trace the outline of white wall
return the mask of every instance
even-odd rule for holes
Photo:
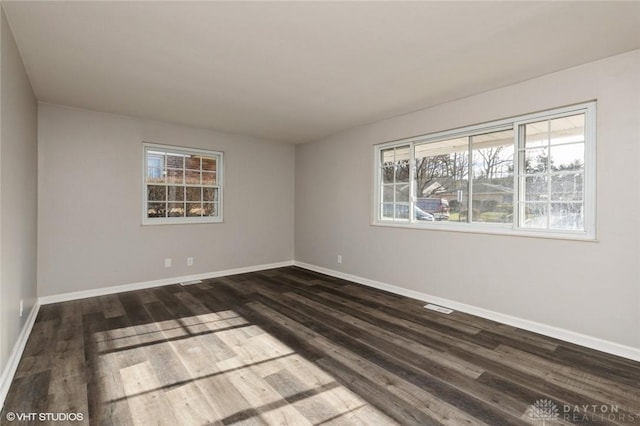
[[[296,150],[296,195],[295,256],[298,261],[381,282],[633,347],[640,348],[640,166],[640,51],[636,51],[421,111],[360,127],[318,142],[298,146]],[[588,101],[597,98],[597,242],[583,242],[371,226],[373,144]],[[336,254],[343,254],[344,264],[336,264]]]
[[[10,354],[14,347],[31,309],[36,301],[37,185],[37,103],[3,10],[1,9],[0,25],[1,29],[0,95],[1,99],[0,112],[0,311],[0,373],[4,371]],[[24,308],[23,317],[19,316],[19,301],[24,299]]]
[[[272,263],[291,260],[293,256],[294,146],[220,133],[208,130],[40,103],[38,111],[39,151],[39,182],[38,295],[45,296]],[[141,226],[142,198],[142,141],[198,148],[222,150],[225,156],[224,223],[208,224]],[[164,260],[167,256],[173,259],[173,268],[164,268]],[[196,258],[193,267],[186,267],[187,256]]]

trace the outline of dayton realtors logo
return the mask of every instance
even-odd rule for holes
[[[525,413],[526,417],[535,424],[548,425],[555,424],[560,421],[565,422],[581,424],[589,423],[616,422],[620,422],[624,424],[640,424],[640,414],[634,412],[626,407],[619,407],[618,405],[600,404],[587,404],[577,405],[563,404],[561,405],[549,399],[537,399],[535,403],[529,406]]]
[[[541,422],[542,425],[545,425],[547,421],[551,421],[559,419],[560,414],[557,405],[553,401],[546,399],[538,399],[534,404],[530,405],[525,414],[532,420],[536,422]]]

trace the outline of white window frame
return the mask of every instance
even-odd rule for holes
[[[143,141],[142,146],[142,225],[194,224],[207,223],[223,223],[224,166],[224,153],[220,151],[199,149],[152,143]],[[183,187],[194,186],[217,188],[218,192],[217,207],[217,215],[213,216],[194,216],[172,217],[148,217],[148,197],[147,186],[154,183],[147,183],[147,152],[155,150],[173,153],[180,155],[203,155],[216,158],[216,185],[190,185],[185,183],[174,185]]]
[[[493,234],[592,241],[596,241],[596,100],[574,105],[465,127],[378,144],[373,147],[373,169],[372,225],[379,226]],[[513,223],[456,222],[442,221],[429,222],[415,220],[413,212],[416,200],[415,191],[415,145],[481,134],[502,130],[513,130],[514,138],[513,144],[514,154]],[[521,191],[519,184],[520,146],[520,135],[522,126],[529,123],[574,115],[585,113],[584,202],[584,230],[560,230],[527,228],[521,227],[520,211]],[[381,210],[382,179],[380,161],[382,149],[410,145],[410,208],[409,219],[405,221],[382,219]]]

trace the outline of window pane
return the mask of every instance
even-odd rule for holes
[[[165,176],[164,172],[162,168],[158,168],[148,167],[147,170],[147,175],[146,182],[151,183],[163,183],[165,180]]]
[[[147,213],[147,217],[166,217],[166,204],[164,203],[148,203]]]
[[[203,216],[216,216],[217,214],[217,203],[204,203],[203,206]]]
[[[204,157],[203,159],[202,157],[202,170],[207,171],[215,172],[217,164],[216,165],[216,160],[217,159],[213,158]]]
[[[202,188],[200,187],[187,187],[186,190],[186,200],[189,201],[201,201],[202,199]]]
[[[218,189],[216,188],[203,188],[203,201],[217,201],[218,199]]]
[[[381,155],[381,165],[385,166],[392,165],[393,165],[394,161],[394,156],[395,148],[389,148],[380,151]]]
[[[382,207],[382,213],[381,215],[383,219],[393,219],[394,217],[394,210],[393,208],[394,204],[392,203],[385,203],[381,205]]]
[[[202,172],[202,184],[205,185],[214,185],[217,183],[216,180],[216,173],[214,172]]]
[[[187,216],[191,217],[202,216],[204,211],[202,207],[202,203],[187,203]]]
[[[184,157],[183,155],[179,155],[167,154],[166,159],[168,168],[184,168]]]
[[[409,204],[402,204],[396,203],[395,208],[395,218],[397,219],[404,220],[408,220],[409,218]]]
[[[201,173],[198,171],[191,171],[187,170],[186,172],[185,170],[185,183],[188,184],[199,184],[201,183],[200,179]]]
[[[570,173],[568,174],[563,174],[553,175],[551,178],[551,201],[583,201],[583,173]]]
[[[395,175],[396,183],[407,183],[409,182],[410,170],[410,166],[408,162],[407,163],[403,163],[398,165],[395,170]]]
[[[396,170],[395,174],[396,178],[396,182],[409,182],[410,154],[410,146],[404,146],[402,147],[396,148],[395,157]]]
[[[168,200],[171,201],[184,201],[184,187],[180,186],[170,186],[166,189],[168,189]]]
[[[528,228],[534,228],[543,229],[547,228],[547,211],[548,211],[546,203],[525,203],[523,207],[524,207],[524,214],[523,227]]]
[[[394,160],[395,164],[401,164],[408,163],[410,160],[410,148],[409,144],[404,146],[396,147],[395,152],[395,156]]]
[[[583,207],[582,203],[551,203],[550,226],[551,229],[566,230],[583,230],[584,227],[583,222]]]
[[[547,146],[549,141],[549,124],[548,120],[539,122],[526,124],[525,126],[525,133],[524,137],[525,143],[525,148],[533,148],[538,147]]]
[[[585,117],[584,114],[577,115],[550,120],[550,141],[551,145],[567,143],[584,142],[584,121]]]
[[[535,149],[525,150],[525,171],[527,174],[544,173],[548,170],[548,148],[539,148]]]
[[[389,203],[383,203],[382,206],[382,218],[386,220],[398,220],[405,221],[409,219],[409,203],[395,203],[397,204]]]
[[[575,144],[552,146],[550,151],[551,153],[551,159],[550,159],[552,170],[556,171],[573,170],[584,170],[584,144],[582,143]]]
[[[383,194],[382,201],[386,203],[390,203],[394,202],[394,185],[384,185],[383,188]]]
[[[151,152],[147,152],[147,167],[146,182],[164,182],[165,177],[164,174],[164,155],[160,153]]]
[[[467,210],[466,203],[462,205],[458,203],[458,192],[468,202],[469,138],[465,137],[416,145],[415,150],[416,171],[415,178],[416,206],[425,212],[433,214],[436,220],[449,220],[452,212],[454,215],[453,220],[466,220]]]
[[[396,185],[395,194],[396,192],[396,202],[404,202],[408,203],[409,202],[410,192],[410,188],[409,183],[405,184]]]
[[[395,168],[393,167],[384,167],[381,169],[382,181],[385,184],[390,183],[394,183]]]
[[[507,223],[512,222],[513,216],[513,172],[514,152],[513,131],[509,130],[478,135],[471,138],[472,148],[472,170],[473,174],[472,187],[472,221],[477,222]]]
[[[525,195],[524,197],[525,201],[548,201],[548,176],[530,176],[526,177],[525,188]]]
[[[200,170],[201,162],[201,161],[200,157],[192,156],[186,156],[185,159],[185,168],[187,169]]]
[[[173,184],[182,184],[184,181],[184,171],[181,169],[178,170],[174,169],[168,169],[167,172],[167,182]]]
[[[171,217],[180,217],[184,216],[184,204],[182,203],[169,203],[168,206],[168,216]]]
[[[147,197],[148,201],[162,201],[166,200],[166,187],[164,186],[148,185],[147,188]]]

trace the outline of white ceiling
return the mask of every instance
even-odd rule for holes
[[[420,109],[627,51],[640,48],[640,2],[238,2],[2,2],[38,100],[42,101],[168,121],[294,143],[312,141],[348,128]]]

